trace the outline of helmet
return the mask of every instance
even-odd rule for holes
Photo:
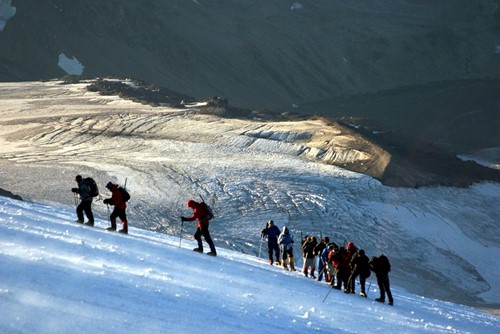
[[[81,182],[82,180],[82,176],[81,175],[77,175],[75,178],[76,183],[77,182]]]
[[[275,225],[274,224],[273,220],[269,220],[268,222],[269,226]]]
[[[192,200],[188,200],[187,203],[187,207],[194,208],[195,206],[195,204],[196,202]]]
[[[113,188],[114,184],[112,182],[108,182],[106,185],[106,188],[110,190]]]

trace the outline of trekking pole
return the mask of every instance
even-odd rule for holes
[[[183,227],[183,222],[184,222],[181,218],[181,223],[180,236],[179,245],[179,249],[181,246],[182,237]]]
[[[261,252],[263,240],[263,236],[261,234],[260,243],[258,256],[260,259],[261,255]]]
[[[319,273],[318,274],[318,278],[319,280],[319,276],[320,278],[321,276],[324,272],[326,268],[326,267],[325,265]],[[325,275],[326,277],[326,274]]]
[[[329,290],[327,294],[324,298],[322,302],[323,303],[324,303],[333,289],[333,287],[329,285]]]
[[[107,204],[106,203],[107,207],[108,221],[111,228],[111,223],[110,212],[109,205]]]
[[[371,275],[369,286],[367,290],[365,291],[367,292],[371,291],[370,290],[373,278],[373,275]]]

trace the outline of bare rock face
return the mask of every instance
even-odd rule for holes
[[[0,188],[0,196],[8,197],[11,198],[19,200],[23,200],[22,199],[20,196],[16,195],[11,192]]]

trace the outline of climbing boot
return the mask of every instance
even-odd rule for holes
[[[294,259],[295,258],[291,257],[289,258],[291,271],[295,271],[294,260]]]
[[[284,269],[287,270],[288,270],[288,267],[285,259],[284,261],[283,259],[282,264]]]
[[[123,223],[122,221],[122,229],[121,229],[117,232],[124,234],[128,234],[128,224],[125,220]]]

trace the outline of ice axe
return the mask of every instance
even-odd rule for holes
[[[204,199],[200,193],[199,196],[201,198],[202,202],[205,202]]]

